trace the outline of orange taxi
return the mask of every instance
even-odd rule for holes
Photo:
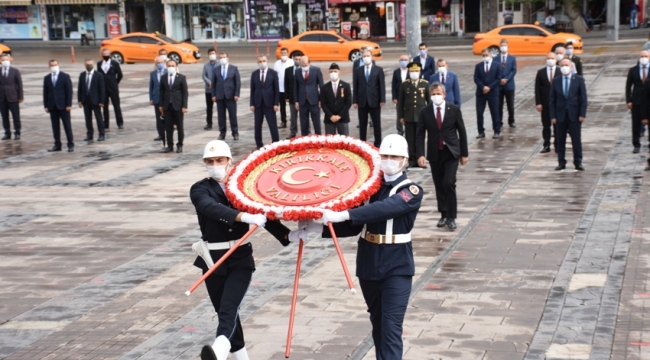
[[[545,55],[559,46],[564,46],[567,42],[572,42],[574,46],[574,54],[581,54],[583,51],[583,42],[580,36],[570,33],[554,33],[538,26],[525,24],[518,24],[514,25],[507,25],[496,28],[486,33],[479,33],[474,36],[473,52],[476,56],[481,54],[482,49],[488,48],[494,57],[500,54],[499,46],[502,39],[508,40],[508,53],[515,55]]]
[[[382,54],[380,46],[376,43],[364,40],[354,40],[347,36],[333,31],[306,31],[290,39],[279,40],[275,55],[279,59],[281,55],[281,48],[287,48],[291,57],[297,54],[309,56],[311,61],[353,61],[361,57],[360,48],[372,48],[373,58],[380,61]]]
[[[102,41],[100,52],[107,48],[111,53],[111,58],[119,63],[152,62],[158,56],[160,48],[167,50],[168,58],[177,61],[177,63],[196,63],[202,58],[198,47],[189,43],[181,42],[159,33],[151,33],[135,32]]]
[[[8,54],[11,58],[11,49],[7,46],[3,44],[0,43],[0,54]]]

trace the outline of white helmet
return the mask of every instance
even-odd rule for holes
[[[385,137],[382,141],[379,151],[379,155],[387,155],[402,156],[408,158],[409,156],[408,149],[408,145],[406,140],[403,136],[396,134],[390,134]]]
[[[203,159],[215,157],[227,157],[232,159],[231,151],[227,143],[223,141],[219,140],[213,140],[206,145],[204,150]]]

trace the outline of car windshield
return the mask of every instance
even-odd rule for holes
[[[353,39],[341,33],[336,34],[347,41],[353,41]]]
[[[171,38],[161,34],[158,34],[155,36],[162,40],[168,43],[173,44],[179,44],[180,42]]]

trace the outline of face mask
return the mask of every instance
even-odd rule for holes
[[[427,54],[427,50],[421,50],[419,51],[420,55],[421,56],[426,56]]]
[[[286,62],[288,58],[287,56],[283,55],[281,57],[281,61],[284,62]]]
[[[309,66],[304,66],[303,65],[302,70],[306,72],[309,71]]]
[[[447,70],[447,68],[445,67],[438,67],[438,72],[442,74],[446,74]]]
[[[416,80],[420,78],[420,73],[418,72],[410,72],[409,75],[411,80]]]
[[[167,55],[159,55],[161,59],[162,58],[165,63],[167,59]]]
[[[110,55],[103,55],[102,58],[106,61],[108,61],[110,59]]]
[[[371,57],[363,57],[363,63],[366,65],[370,65],[372,61]]]
[[[219,59],[220,64],[223,66],[227,65],[228,63],[228,59],[226,58],[223,58]]]
[[[159,70],[163,70],[165,67],[166,66],[162,63],[157,63],[159,64],[156,64],[157,69]]]
[[[333,72],[328,75],[330,75],[330,79],[333,81],[337,81],[339,77],[337,72]]]
[[[547,58],[546,63],[548,67],[552,67],[556,65],[556,61],[553,59],[548,59]]]
[[[644,57],[639,59],[639,63],[643,66],[649,65],[648,64],[650,61],[650,59],[646,57]]]
[[[50,67],[52,73],[58,73],[59,71],[59,66],[54,66]]]
[[[442,95],[432,95],[431,97],[431,101],[436,105],[441,105],[443,103],[444,99]]]
[[[400,63],[400,67],[404,68],[408,65],[408,61],[404,60],[400,60],[399,63]]]
[[[2,62],[2,67],[8,68],[10,66],[10,62],[9,60],[5,60],[3,61]]]
[[[560,62],[563,58],[564,60],[564,55],[562,54],[556,54],[557,63],[558,62]]]
[[[570,74],[571,72],[571,67],[569,66],[561,66],[561,73],[566,76]]]
[[[174,76],[176,74],[176,70],[178,70],[174,67],[169,67],[167,68],[167,72],[170,76]]]
[[[507,53],[508,49],[508,47],[506,46],[501,46],[500,49],[501,53]]]
[[[220,165],[218,166],[206,166],[208,173],[210,177],[218,182],[222,181],[225,177],[227,173],[228,172],[226,172],[228,165]]]
[[[491,61],[491,57],[489,56],[487,57],[483,57],[483,61],[486,63],[489,63]]]
[[[93,69],[93,65],[86,65],[85,67],[88,72],[91,72]]]
[[[267,62],[261,62],[259,63],[258,64],[259,68],[263,70],[267,68],[268,64]]]
[[[387,175],[394,175],[399,173],[402,169],[401,161],[395,160],[385,159],[387,160],[381,160],[381,164],[380,166],[382,171]]]
[[[566,54],[567,56],[571,56],[573,53],[573,49],[566,49]]]
[[[210,54],[209,56],[209,60],[212,61],[216,61],[217,59],[217,58],[216,54]]]

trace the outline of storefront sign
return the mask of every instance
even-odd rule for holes
[[[39,39],[42,37],[41,32],[41,28],[40,11],[38,6],[16,6],[8,7],[0,6],[0,39]]]
[[[121,30],[119,13],[114,11],[109,11],[107,14],[107,21],[109,36],[109,38],[113,38],[117,37],[121,35]]]
[[[363,39],[368,39],[370,34],[370,22],[368,21],[358,21],[358,22],[359,31],[358,38]],[[345,35],[349,37],[352,37],[351,32],[351,22],[343,22],[342,25],[342,30],[341,32]]]

